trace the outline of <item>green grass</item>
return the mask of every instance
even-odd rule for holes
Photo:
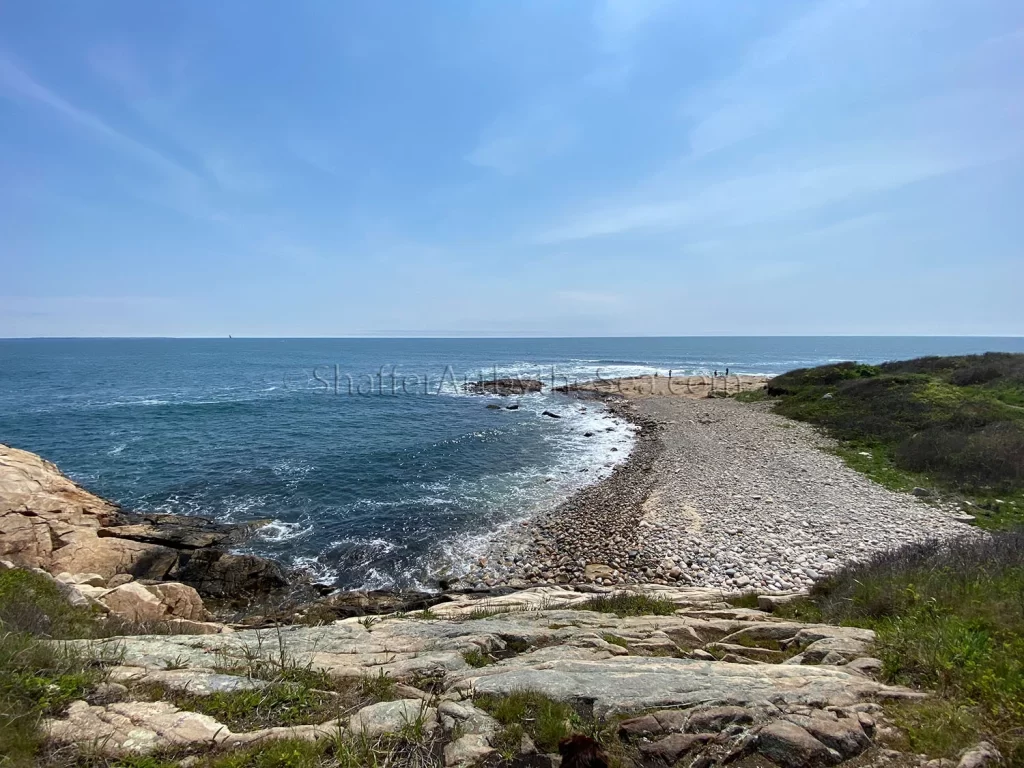
[[[614,614],[621,617],[632,616],[657,615],[672,615],[677,610],[677,606],[670,601],[639,594],[632,594],[620,593],[609,596],[597,596],[574,606],[574,610],[591,611]]]
[[[628,648],[628,642],[624,638],[608,633],[602,634],[602,638],[605,642],[625,648]]]
[[[239,732],[277,726],[290,726],[322,723],[351,713],[353,709],[373,702],[358,692],[358,682],[351,681],[346,692],[320,690],[296,683],[275,683],[261,689],[214,693],[207,695],[200,695],[166,689],[162,686],[149,686],[132,691],[134,696],[150,701],[165,700],[181,709],[206,714],[224,724],[233,731]]]
[[[774,397],[776,413],[820,426],[841,443],[836,452],[850,465],[889,488],[906,491],[918,485],[975,505],[969,508],[980,526],[992,529],[1007,528],[1024,522],[1024,354],[989,353],[975,356],[923,358],[874,366],[846,363],[792,371],[770,380],[765,394]]]
[[[735,400],[748,403],[762,402],[770,399],[765,388],[751,390],[740,392],[732,396]]]
[[[103,631],[98,617],[87,610],[73,607],[66,602],[53,581],[39,574],[18,569],[0,572],[0,766],[7,768],[35,765],[43,744],[38,724],[42,718],[60,714],[71,701],[80,698],[103,677],[103,660],[55,643],[41,642],[47,639],[64,639],[99,636]]]
[[[43,575],[28,570],[15,569],[0,572],[0,625],[10,631],[22,632],[55,639],[72,639],[102,636],[100,616],[86,609],[73,607],[67,602],[54,582]]]
[[[0,627],[0,765],[4,768],[18,768],[36,765],[43,743],[38,724],[42,718],[60,714],[72,700],[81,698],[102,676],[102,669],[88,657],[59,646],[39,642],[38,638],[26,633],[5,631]]]
[[[462,656],[466,663],[475,668],[487,666],[494,663],[495,659],[486,653],[478,649],[473,649],[462,653]]]
[[[937,756],[955,757],[958,751],[984,738],[994,741],[1013,764],[1024,765],[1024,531],[994,533],[991,540],[919,545],[877,556],[867,564],[848,567],[814,586],[810,599],[779,606],[777,616],[874,628],[878,639],[876,653],[883,662],[883,676],[888,682],[936,692],[937,699],[896,707],[894,714],[906,731],[914,750]]]
[[[429,737],[411,726],[400,733],[376,739],[350,736],[343,732],[314,742],[298,739],[283,739],[225,752],[214,749],[191,755],[180,752],[170,752],[158,755],[117,759],[92,759],[76,764],[80,768],[175,768],[184,756],[195,758],[194,768],[441,768],[443,764],[438,743],[434,737]]]
[[[748,608],[755,609],[759,606],[756,592],[746,592],[737,597],[728,600],[727,602],[734,607],[739,608]]]
[[[530,691],[517,691],[506,696],[484,695],[477,696],[474,701],[475,705],[486,711],[505,727],[502,739],[518,746],[518,737],[525,731],[539,748],[545,752],[557,751],[558,742],[570,734],[574,711],[570,705],[555,701],[541,694]]]

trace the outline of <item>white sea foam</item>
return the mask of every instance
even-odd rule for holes
[[[276,519],[261,527],[258,532],[259,537],[269,542],[278,543],[303,537],[312,533],[314,529],[313,524],[304,524],[300,522],[285,522]]]
[[[292,558],[291,565],[297,571],[307,574],[311,581],[318,584],[333,585],[337,581],[339,574],[337,570],[324,563],[317,556],[297,556]]]

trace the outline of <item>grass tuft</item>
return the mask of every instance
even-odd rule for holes
[[[518,747],[519,737],[525,731],[541,750],[547,752],[557,751],[558,742],[570,734],[573,709],[567,704],[553,700],[539,693],[531,691],[517,691],[505,696],[481,695],[474,700],[474,704],[490,714],[506,728],[501,741],[513,743]]]
[[[630,616],[657,615],[672,615],[677,610],[677,606],[670,601],[639,594],[620,593],[608,596],[597,596],[572,607],[576,610],[591,611],[614,614],[621,617]]]

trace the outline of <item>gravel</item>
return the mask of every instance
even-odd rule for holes
[[[639,426],[637,445],[628,459],[606,480],[580,491],[554,510],[500,540],[464,581],[479,586],[596,582],[600,584],[657,583],[782,592],[802,588],[846,564],[910,542],[972,534],[978,530],[954,519],[955,512],[906,494],[893,492],[871,482],[825,450],[830,443],[809,426],[774,415],[766,404],[745,404],[729,399],[652,397],[610,402],[610,407]]]

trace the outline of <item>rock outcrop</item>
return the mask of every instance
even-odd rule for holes
[[[25,568],[40,568],[52,574],[92,574],[99,579],[109,580],[124,573],[138,579],[179,581],[195,586],[201,593],[219,597],[240,597],[259,594],[288,584],[283,570],[274,562],[253,556],[226,554],[222,548],[238,544],[257,524],[230,526],[199,518],[173,515],[129,513],[82,488],[61,473],[55,465],[31,453],[0,444],[0,557]]]
[[[475,394],[494,394],[503,396],[522,395],[534,392],[541,392],[543,385],[541,381],[532,379],[514,378],[494,378],[477,382],[469,382],[464,385],[465,391]]]
[[[321,626],[294,626],[202,636],[149,635],[80,644],[100,653],[107,644],[117,649],[117,665],[108,669],[108,686],[143,691],[159,688],[202,696],[276,684],[259,678],[259,670],[285,659],[293,668],[321,670],[335,678],[394,681],[397,700],[365,704],[351,714],[328,722],[234,733],[228,726],[165,702],[75,702],[64,716],[44,723],[54,741],[100,743],[108,754],[147,753],[171,746],[204,744],[228,748],[280,738],[316,739],[343,733],[374,739],[410,727],[434,740],[446,766],[468,766],[510,748],[505,727],[483,709],[483,701],[526,691],[572,706],[582,717],[602,720],[639,713],[617,725],[618,738],[656,766],[692,756],[706,766],[728,764],[754,752],[788,768],[836,764],[874,749],[881,700],[920,698],[914,691],[877,682],[841,655],[831,663],[811,663],[805,649],[826,641],[850,643],[848,653],[868,652],[875,636],[867,630],[783,621],[761,611],[729,607],[716,590],[647,586],[636,590],[680,605],[673,615],[619,617],[585,609],[593,594],[566,587],[542,587],[496,597],[458,596],[421,614],[396,614],[369,620],[354,617]],[[769,644],[793,654],[784,664],[759,662],[757,643]],[[548,767],[552,762],[524,735],[518,749]],[[737,657],[733,662],[717,659],[705,649],[731,644]],[[724,643],[730,636],[746,645]],[[261,652],[272,662],[261,667]]]

